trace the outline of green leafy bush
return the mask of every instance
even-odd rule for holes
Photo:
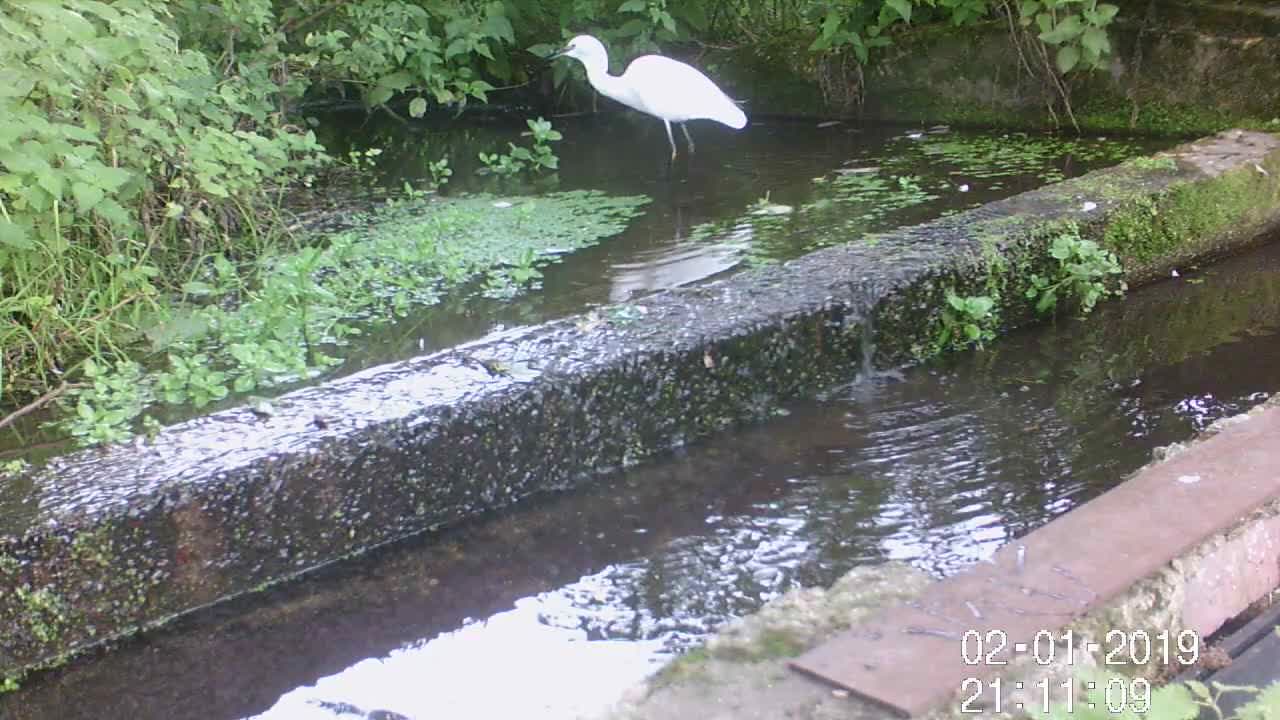
[[[1090,70],[1105,68],[1112,48],[1106,29],[1118,14],[1118,6],[1093,0],[1023,0],[1019,5],[1020,24],[1025,27],[1034,26],[1039,31],[1038,40],[1056,49],[1054,55],[1056,69],[1063,74],[1079,68]]]
[[[268,113],[262,95],[241,78],[221,76],[203,53],[182,48],[162,3],[148,0],[14,0],[0,16],[0,254],[0,353],[17,377],[46,375],[83,355],[100,352],[128,335],[143,308],[153,303],[172,273],[212,251],[236,250],[258,210],[270,204],[272,191],[303,178],[321,160],[321,149],[310,132],[296,132]]]
[[[829,55],[867,63],[874,51],[912,23],[965,22],[1015,13],[1037,44],[1056,49],[1059,71],[1101,67],[1110,48],[1104,33],[1115,9],[1096,0],[9,0],[0,14],[0,406],[12,407],[70,377],[105,395],[102,407],[133,406],[99,386],[104,369],[137,352],[147,339],[158,357],[192,358],[197,348],[172,352],[156,333],[212,333],[229,345],[206,351],[219,374],[171,360],[147,389],[163,398],[212,403],[229,391],[244,391],[303,376],[328,362],[314,350],[349,327],[326,308],[366,305],[359,299],[334,301],[325,273],[333,271],[285,234],[280,217],[285,188],[307,183],[328,159],[297,113],[306,101],[355,96],[368,108],[421,117],[433,106],[457,109],[502,89],[529,91],[556,39],[587,31],[602,37],[616,61],[654,50],[758,47],[763,39],[810,44],[820,59]],[[561,138],[544,119],[529,122],[533,144],[486,157],[495,173],[555,170],[559,162],[549,144]],[[523,255],[487,269],[488,294],[499,296],[538,279],[536,255]],[[100,440],[112,437],[118,416],[85,411],[78,434]],[[959,339],[970,338],[981,307],[953,308]],[[447,182],[450,160],[434,150],[428,167],[432,185]],[[583,76],[579,63],[553,65],[555,86]],[[421,288],[398,288],[388,299],[398,313],[414,301]],[[435,264],[447,281],[467,267],[445,257]],[[1039,288],[1037,298],[1057,297],[1065,286],[1050,278]],[[265,336],[241,318],[260,318],[275,335]],[[898,180],[902,193],[923,193],[908,177]],[[354,159],[371,164],[376,148]],[[225,302],[193,309],[181,304]]]

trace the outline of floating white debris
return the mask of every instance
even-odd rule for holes
[[[1097,203],[1090,201],[1086,201],[1082,206],[1082,210],[1085,212],[1090,212],[1098,207]]]
[[[958,191],[964,193],[970,191],[970,185],[966,183],[959,186]]]
[[[907,137],[911,139],[919,139],[925,136],[923,132],[912,132],[907,134]]]
[[[792,206],[777,204],[767,204],[758,208],[751,213],[754,215],[762,215],[766,216],[773,215],[786,215],[792,213],[794,209]]]
[[[1172,269],[1174,270],[1171,270],[1171,277],[1176,278],[1180,277],[1179,273],[1176,269]]]
[[[817,128],[826,128],[836,126],[841,124],[841,121],[835,120],[827,121],[821,122],[817,124]]]
[[[496,208],[509,208],[513,206],[513,203],[506,201],[497,201],[492,204]]]
[[[1178,482],[1182,484],[1195,484],[1201,481],[1201,477],[1198,475],[1183,475],[1178,477]]]

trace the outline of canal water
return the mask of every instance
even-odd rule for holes
[[[313,577],[226,605],[123,643],[115,652],[32,677],[21,691],[0,697],[0,716],[9,720],[144,718],[219,720],[297,720],[347,718],[589,718],[674,655],[694,645],[727,620],[750,612],[792,587],[829,584],[849,569],[898,559],[943,577],[990,555],[994,549],[1113,486],[1150,459],[1153,449],[1175,442],[1280,390],[1280,243],[1208,268],[1181,268],[1178,276],[1100,306],[1092,316],[1013,333],[979,352],[959,353],[922,366],[855,378],[763,425],[686,448],[660,462],[442,532],[428,534],[319,571]]]
[[[304,225],[322,234],[353,219],[373,198],[404,197],[404,185],[422,188],[432,162],[448,157],[453,174],[438,192],[443,199],[478,193],[492,194],[499,205],[550,192],[592,190],[612,196],[644,196],[649,201],[621,233],[569,254],[547,253],[557,261],[544,267],[538,287],[509,298],[487,296],[481,281],[445,294],[437,305],[413,308],[399,321],[369,323],[357,344],[322,349],[342,362],[325,373],[298,383],[253,391],[259,397],[467,342],[516,327],[534,324],[733,272],[757,263],[782,261],[823,246],[852,241],[901,225],[930,220],[1172,145],[1172,140],[959,130],[942,127],[861,128],[849,124],[761,120],[739,133],[711,123],[692,123],[697,150],[668,168],[669,151],[662,124],[633,114],[556,120],[564,139],[551,145],[560,158],[557,172],[506,178],[480,173],[479,152],[509,152],[511,144],[526,146],[533,142],[508,124],[439,127],[425,124],[405,124],[362,114],[327,116],[318,128],[322,140],[336,158],[377,149],[377,167],[341,185],[311,191],[297,203]],[[27,416],[0,437],[0,461],[18,456],[36,462],[71,449],[69,440],[46,427],[53,409]],[[247,402],[245,395],[233,395],[206,408],[164,407],[153,412],[167,425],[204,412]]]
[[[758,120],[741,133],[710,123],[692,123],[697,152],[670,167],[664,127],[650,118],[629,114],[556,121],[566,139],[552,145],[560,160],[554,174],[511,180],[476,173],[478,151],[503,152],[512,143],[527,145],[532,141],[501,127],[461,131],[407,127],[381,118],[330,118],[323,126],[333,135],[325,140],[339,154],[371,147],[383,149],[378,177],[387,189],[424,181],[430,161],[447,155],[455,172],[440,192],[445,196],[481,192],[495,195],[590,190],[614,196],[645,196],[651,200],[624,231],[546,267],[538,289],[511,299],[493,299],[476,292],[456,292],[438,306],[417,311],[403,321],[371,331],[369,338],[336,372],[343,373],[462,343],[513,327],[537,323],[729,273],[760,262],[783,261],[824,246],[854,241],[898,226],[928,221],[1170,146],[1173,140],[948,129],[944,127],[863,128],[843,123]]]

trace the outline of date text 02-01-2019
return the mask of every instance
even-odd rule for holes
[[[1079,636],[1070,630],[1053,631],[1039,630],[1029,642],[1011,641],[1007,633],[998,629],[965,631],[961,641],[962,660],[967,665],[1003,666],[1021,657],[1027,657],[1040,666],[1060,662],[1069,666],[1076,661],[1076,649],[1098,658],[1103,666],[1142,666],[1152,662],[1162,665],[1192,665],[1200,659],[1200,638],[1194,630],[1184,630],[1180,632],[1135,630],[1114,630],[1107,632],[1100,642],[1089,637]]]

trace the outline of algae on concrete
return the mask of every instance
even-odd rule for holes
[[[11,587],[26,587],[26,602],[15,593],[0,595],[0,675],[11,676],[181,614],[411,534],[567,487],[731,427],[771,417],[781,402],[845,382],[863,369],[873,345],[877,367],[912,361],[935,336],[948,291],[967,296],[997,291],[1005,329],[1041,320],[1025,297],[1026,275],[1049,264],[1052,234],[1075,222],[1082,237],[1105,238],[1111,217],[1129,218],[1129,238],[1140,227],[1124,212],[1150,198],[1171,217],[1158,237],[1213,232],[1215,237],[1185,236],[1177,253],[1141,265],[1152,280],[1189,260],[1254,243],[1280,221],[1280,138],[1258,133],[1228,133],[1171,151],[1177,171],[1162,161],[1106,170],[882,236],[878,244],[849,243],[707,283],[638,299],[627,322],[587,322],[581,317],[523,329],[461,349],[395,364],[281,397],[269,418],[240,407],[161,431],[149,445],[117,446],[64,456],[25,477],[32,490],[0,520],[0,570]],[[1161,198],[1213,198],[1217,182],[1247,195],[1257,206],[1226,204],[1237,220],[1176,218],[1201,206]],[[790,636],[768,635],[755,652],[763,656],[793,650]]]
[[[1082,130],[1096,132],[1137,132],[1187,137],[1238,127],[1260,130],[1280,130],[1280,84],[1275,83],[1275,68],[1280,66],[1280,19],[1246,3],[1141,2],[1127,1],[1108,32],[1113,50],[1109,69],[1088,74],[1075,73],[1068,79],[1073,117]],[[924,25],[902,29],[868,66],[844,80],[856,93],[822,92],[823,86],[843,81],[819,60],[774,53],[787,61],[764,68],[751,68],[739,86],[759,88],[752,100],[760,111],[850,114],[877,121],[1005,127],[1072,127],[1056,90],[1028,69],[1012,39],[1009,22],[1001,18],[959,27]],[[789,84],[778,76],[793,75]]]

